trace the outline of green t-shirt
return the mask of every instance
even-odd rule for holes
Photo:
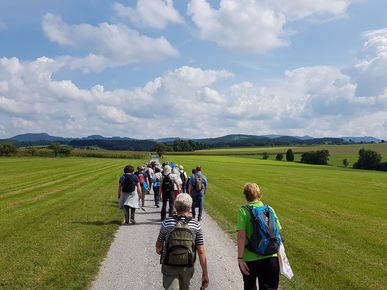
[[[248,210],[243,207],[239,208],[238,216],[237,231],[241,230],[245,231],[248,238],[252,236],[253,231],[253,227],[251,222],[250,213]],[[266,258],[275,257],[278,255],[276,254],[268,255],[264,256],[256,254],[257,253],[252,252],[245,248],[244,251],[243,257],[244,261],[251,261],[258,260]],[[248,202],[247,205],[249,205],[253,207],[253,208],[265,205],[260,201],[254,201],[252,202]],[[276,216],[279,229],[281,230],[281,225],[274,211],[274,215]],[[247,244],[247,239],[246,242]]]

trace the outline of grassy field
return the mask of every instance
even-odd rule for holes
[[[241,192],[244,183],[249,181],[258,182],[264,193],[264,201],[275,208],[283,227],[287,252],[295,274],[294,280],[290,281],[281,280],[285,289],[385,289],[387,282],[386,262],[387,258],[387,242],[386,238],[387,228],[387,173],[383,172],[357,170],[326,166],[304,165],[305,164],[232,157],[185,156],[185,157],[172,156],[169,158],[186,165],[187,171],[198,164],[202,165],[210,183],[209,191],[206,197],[206,208],[219,222],[226,232],[235,237],[236,216],[238,208],[245,202]]]
[[[281,280],[284,289],[384,289],[387,284],[386,258],[387,248],[386,234],[387,230],[387,172],[381,172],[347,169],[338,167],[306,165],[298,163],[223,156],[166,156],[165,160],[170,159],[184,165],[187,171],[200,163],[210,183],[205,205],[207,212],[216,218],[225,231],[235,238],[236,211],[245,202],[241,193],[244,182],[256,181],[264,191],[264,202],[273,206],[282,223],[286,249],[295,274],[294,281]],[[96,273],[99,264],[106,252],[122,217],[116,206],[116,185],[123,166],[129,163],[128,159],[68,158],[0,158],[0,289],[86,289]],[[142,160],[135,160],[133,164],[141,164]]]
[[[0,158],[0,289],[86,289],[96,272],[99,263],[105,256],[122,217],[116,203],[116,194],[117,180],[128,160],[85,158]],[[142,164],[138,159],[132,164]]]
[[[291,148],[295,155],[295,161],[299,161],[301,158],[301,153],[309,151],[313,151],[325,149],[329,151],[330,153],[329,165],[338,166],[343,166],[342,162],[346,157],[351,165],[348,166],[352,167],[353,163],[358,160],[358,151],[362,148],[373,150],[384,156],[384,161],[387,161],[387,143],[380,143],[376,144],[362,144],[340,145],[321,145],[309,146],[287,147],[257,147],[235,148],[210,149],[204,150],[200,150],[187,153],[173,153],[173,155],[183,155],[206,156],[235,156],[262,159],[261,153],[268,152],[270,160],[274,160],[277,153],[284,153],[284,161],[286,158],[286,151]]]

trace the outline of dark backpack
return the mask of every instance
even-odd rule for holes
[[[186,176],[184,171],[183,170],[180,174],[180,178],[181,178],[183,184],[185,184],[187,180],[186,181]]]
[[[281,243],[281,239],[280,232],[278,226],[277,219],[272,208],[267,205],[262,206],[253,208],[253,207],[249,205],[242,206],[248,210],[249,210],[253,227],[253,233],[250,239],[248,239],[247,249],[259,255],[270,255],[278,252]]]
[[[203,188],[202,175],[200,174],[195,174],[194,187],[195,190],[197,191],[201,191]]]
[[[189,229],[188,225],[191,218],[187,218],[183,219],[175,215],[176,224],[174,228],[168,236],[165,246],[165,253],[163,261],[163,264],[171,266],[186,267],[193,267],[196,257],[196,248],[192,231]]]
[[[170,178],[170,174],[163,176],[162,187],[162,191],[163,193],[172,192],[174,189],[174,183],[172,179]]]
[[[135,189],[135,183],[131,175],[129,174],[125,174],[123,180],[121,184],[122,184],[122,192],[133,192]]]

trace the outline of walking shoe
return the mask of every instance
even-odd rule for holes
[[[198,217],[198,221],[201,221],[203,219],[200,217]]]
[[[132,224],[136,224],[136,221],[133,219],[131,219],[130,222]]]

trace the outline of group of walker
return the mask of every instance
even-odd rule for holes
[[[209,282],[209,277],[205,252],[203,234],[200,222],[203,214],[203,198],[208,187],[207,178],[203,175],[200,165],[192,170],[192,175],[188,177],[184,171],[183,166],[179,166],[172,162],[164,163],[160,166],[154,162],[139,168],[135,175],[133,166],[127,165],[124,169],[124,175],[120,176],[118,191],[119,205],[123,210],[125,219],[122,223],[126,225],[135,224],[135,210],[140,207],[140,202],[144,207],[144,198],[146,193],[154,192],[154,206],[158,208],[161,199],[162,204],[161,215],[162,224],[156,242],[156,253],[160,255],[161,269],[163,276],[163,289],[176,290],[181,289],[188,290],[191,279],[194,273],[194,264],[197,252],[202,272],[202,284],[201,289],[207,289]],[[264,205],[261,200],[262,192],[256,183],[246,183],[242,191],[248,204],[241,207],[238,213],[237,232],[237,255],[238,266],[243,278],[245,290],[257,290],[257,278],[260,290],[269,289],[278,289],[280,269],[280,263],[277,253],[281,240],[279,233],[281,226],[277,217],[272,208]],[[270,223],[269,227],[276,230],[276,241],[265,241],[266,245],[262,251],[262,240],[258,246],[253,244],[258,215],[262,215],[263,222]],[[196,219],[196,207],[200,208]]]

